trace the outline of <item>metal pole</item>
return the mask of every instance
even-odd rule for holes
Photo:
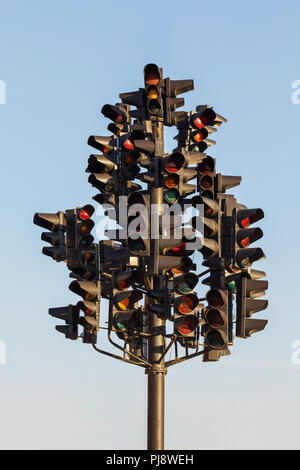
[[[149,339],[148,346],[149,344],[148,360],[153,366],[146,370],[148,377],[148,402],[147,411],[148,415],[147,422],[147,446],[148,450],[164,450],[164,382],[166,371],[164,362],[161,358],[164,351],[164,346],[165,320],[158,318],[157,314],[149,312],[148,320],[149,324],[149,332],[153,335]],[[157,204],[161,213],[163,198],[163,192],[161,187],[159,188],[152,188],[151,193],[151,204]],[[151,241],[153,252],[153,268],[155,273],[159,254],[159,240],[155,239]],[[152,285],[153,290],[159,290],[162,288],[161,284],[162,278],[158,275],[154,275]]]
[[[159,372],[152,369],[148,371],[148,420],[147,424],[148,428],[147,435],[147,450],[164,450],[164,380],[165,372]]]

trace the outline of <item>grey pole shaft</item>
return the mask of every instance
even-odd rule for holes
[[[148,376],[148,431],[147,446],[148,450],[164,450],[164,378],[165,376],[163,372],[156,373],[154,371],[149,371]]]
[[[164,361],[158,362],[164,351],[164,335],[165,321],[159,318],[153,313],[149,315],[149,330],[153,336],[149,340],[149,349],[148,360],[153,366],[147,370],[148,376],[148,399],[147,438],[147,446],[148,450],[164,450],[164,383],[166,371],[164,365]],[[162,205],[162,188],[153,188],[151,192],[151,203]],[[158,240],[153,240],[154,254],[154,261],[153,266],[159,254],[159,245]],[[153,290],[161,289],[159,276],[153,276]]]

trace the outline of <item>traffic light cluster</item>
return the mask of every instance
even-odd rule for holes
[[[202,346],[203,361],[215,361],[229,353],[235,337],[246,338],[265,327],[267,321],[252,318],[253,314],[267,308],[267,301],[259,298],[264,295],[268,285],[263,272],[252,269],[253,263],[265,257],[262,249],[251,246],[263,236],[262,230],[254,225],[264,217],[263,209],[249,209],[225,191],[240,184],[241,177],[217,174],[216,159],[209,155],[217,131],[227,120],[208,105],[200,105],[190,112],[179,110],[185,103],[181,95],[194,89],[193,80],[172,80],[163,76],[163,70],[153,63],[144,66],[144,86],[136,91],[119,94],[120,103],[102,105],[101,114],[110,121],[107,127],[109,136],[89,136],[88,145],[98,152],[89,155],[86,171],[89,175],[88,182],[99,192],[92,198],[104,207],[105,215],[116,222],[116,229],[104,232],[108,239],[96,243],[91,233],[94,223],[91,218],[95,209],[90,205],[54,214],[36,214],[33,222],[50,231],[42,234],[42,239],[51,244],[42,251],[57,261],[66,261],[72,280],[69,289],[81,298],[76,305],[50,310],[50,314],[65,321],[65,325],[56,328],[68,338],[77,339],[79,325],[83,326],[83,342],[94,343],[99,329],[100,297],[109,302],[107,326],[109,340],[124,342],[123,353],[131,355],[131,361],[147,360],[148,339],[153,335],[151,324],[154,317],[162,321],[159,333],[185,349],[187,358],[191,347],[196,355]],[[171,153],[164,153],[163,126],[175,126],[177,144]],[[197,258],[200,254],[207,277],[200,282],[203,273],[197,274]],[[192,208],[194,214],[188,224],[191,228],[188,232],[184,216],[187,207]]]
[[[101,299],[98,245],[93,243],[94,238],[91,234],[94,224],[91,218],[94,212],[93,206],[87,205],[55,214],[36,213],[34,217],[34,223],[51,231],[41,235],[42,240],[49,241],[54,246],[43,248],[43,253],[58,261],[66,261],[68,268],[71,272],[70,277],[76,279],[69,284],[69,290],[83,298],[75,306],[71,304],[67,306],[49,309],[49,315],[62,320],[66,323],[56,326],[57,331],[63,333],[66,338],[74,340],[78,339],[78,325],[83,326],[83,342],[95,344],[99,328],[100,300]]]

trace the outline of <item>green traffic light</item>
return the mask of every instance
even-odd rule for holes
[[[166,202],[170,203],[174,203],[178,200],[179,194],[178,190],[174,188],[169,190],[165,193],[164,197],[166,201]]]

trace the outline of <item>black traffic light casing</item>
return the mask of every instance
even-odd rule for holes
[[[56,330],[64,334],[67,339],[76,340],[78,337],[78,329],[79,311],[79,307],[76,305],[69,305],[65,307],[51,308],[48,311],[51,316],[65,321],[65,325],[56,325]]]
[[[91,218],[94,212],[94,207],[88,204],[87,205],[68,210],[65,211],[66,217],[66,234],[67,256],[67,265],[70,270],[82,267],[81,252],[89,249],[92,245],[94,238],[90,233],[94,226],[94,223]]]
[[[229,338],[228,299],[228,291],[225,289],[220,289],[212,288],[207,292],[206,297],[208,305],[202,312],[202,316],[205,321],[205,323],[202,328],[202,333],[205,338],[205,345],[208,350],[228,350]]]
[[[164,125],[169,126],[176,125],[180,121],[184,120],[186,113],[183,111],[177,111],[175,110],[184,105],[184,98],[177,98],[177,96],[190,91],[194,90],[194,83],[192,79],[182,80],[171,80],[168,78],[164,80],[165,84],[164,107]]]
[[[250,279],[248,276],[241,276],[236,282],[237,289],[236,300],[236,305],[237,309],[236,314],[236,336],[242,338],[249,338],[253,333],[261,331],[266,327],[267,320],[252,318],[252,314],[266,309],[268,305],[268,300],[260,299],[258,297],[264,296],[268,286],[268,282],[263,280]]]
[[[146,114],[149,118],[158,116],[163,116],[163,99],[162,95],[163,91],[164,83],[162,76],[162,70],[155,64],[151,63],[144,66],[144,75],[146,110]]]
[[[198,275],[188,272],[180,276],[179,276],[174,279],[174,286],[175,290],[174,295],[174,332],[177,336],[179,343],[183,346],[196,347],[196,335],[198,327],[200,323],[198,311],[204,306],[200,304],[198,296],[195,294],[194,290],[199,280]]]
[[[192,164],[196,164],[200,162],[205,158],[205,154],[186,151],[185,149],[181,149],[181,151],[175,149],[172,154],[164,157],[162,161],[163,194],[165,203],[172,204],[176,203],[183,198],[196,191],[196,185],[187,183],[197,177],[197,167],[188,168],[188,165]]]
[[[261,248],[256,248],[250,247],[250,245],[261,238],[262,238],[263,234],[262,230],[258,227],[252,228],[250,226],[263,218],[264,216],[262,209],[248,209],[247,207],[240,204],[236,204],[232,216],[232,221],[233,225],[232,230],[232,241],[233,261],[232,265],[234,269],[245,269],[250,267],[256,261],[265,258],[265,256]]]
[[[66,226],[66,221],[65,214],[61,211],[55,213],[35,213],[33,221],[34,224],[46,229],[50,231],[46,232],[42,232],[41,239],[51,244],[52,246],[43,247],[42,252],[44,254],[51,257],[54,260],[58,262],[66,260],[66,242],[65,238]]]
[[[150,256],[150,195],[145,193],[136,191],[129,194],[127,199],[128,209],[128,247],[131,254],[135,256]]]
[[[89,343],[96,343],[97,332],[99,329],[100,302],[101,296],[100,285],[100,281],[96,280],[91,281],[73,280],[69,286],[69,289],[74,293],[82,297],[82,300],[77,303],[78,308],[84,313],[84,316],[79,318],[78,323],[83,326],[84,330],[84,342]]]
[[[130,282],[131,273],[121,272],[123,273],[113,273],[111,280],[111,287],[109,321],[109,330],[117,333],[118,337],[121,339],[127,339],[132,335],[134,331],[141,331],[142,325],[142,312],[138,307],[138,302],[143,298],[143,294],[138,289],[130,289]]]

